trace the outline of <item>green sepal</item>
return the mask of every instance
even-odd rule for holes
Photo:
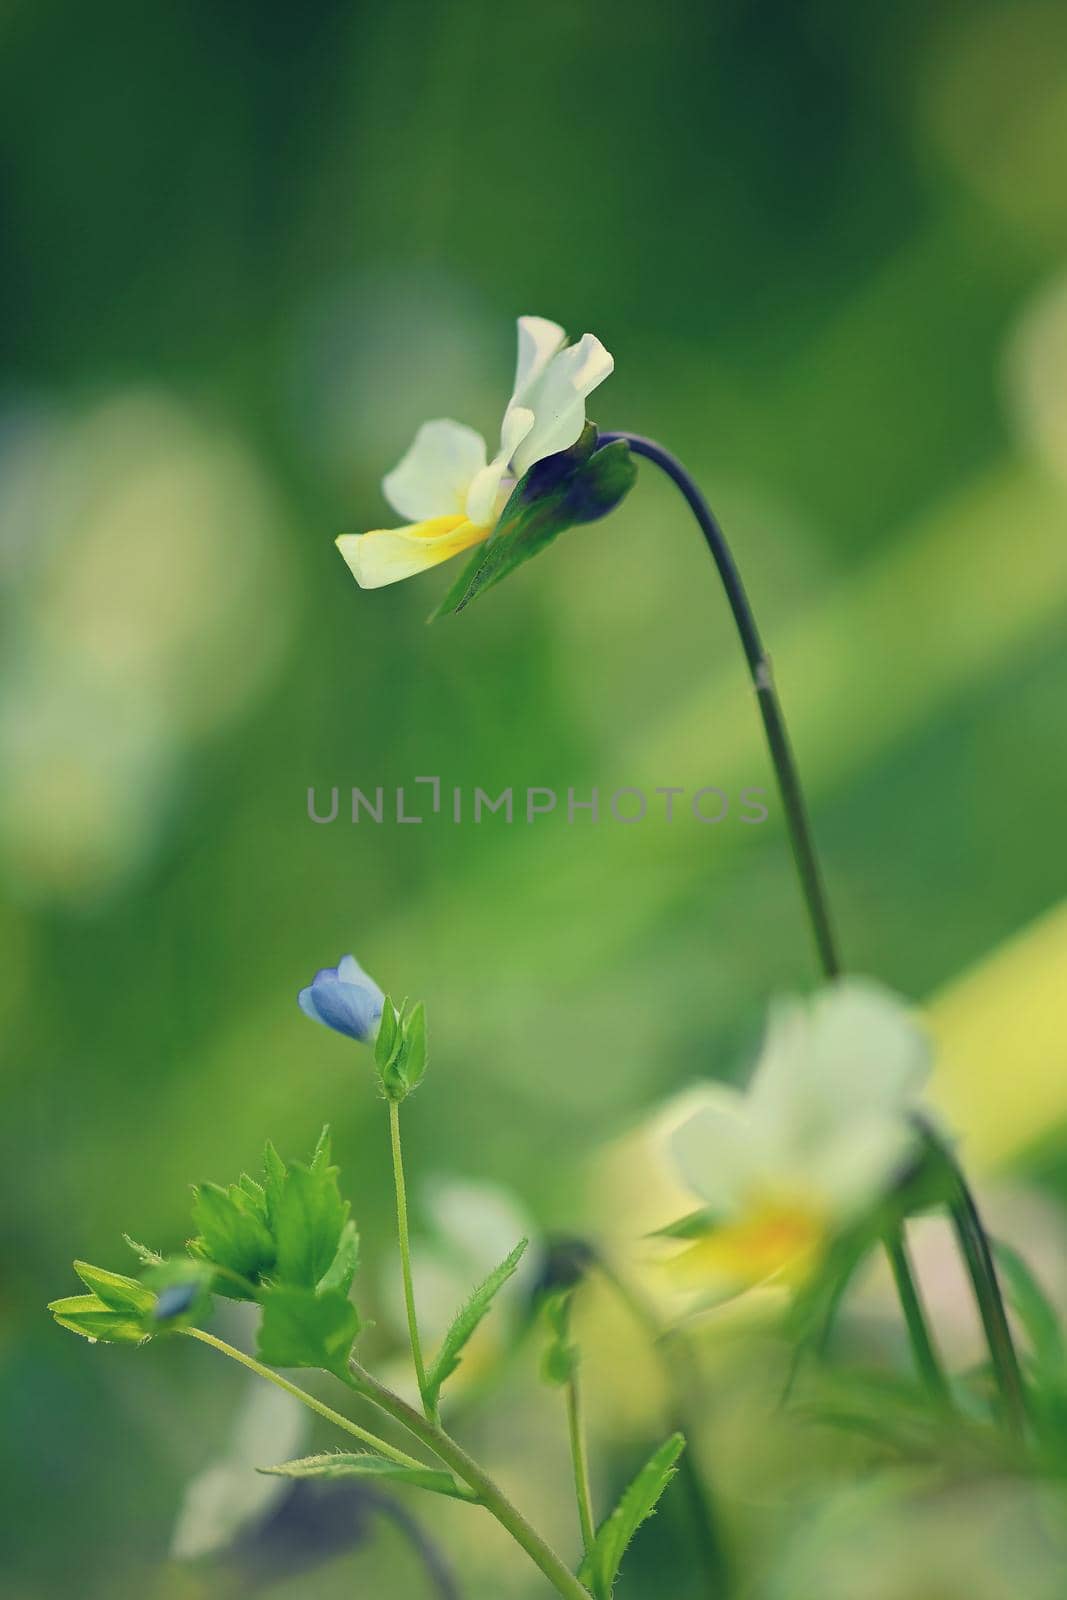
[[[436,1406],[442,1386],[460,1365],[461,1352],[489,1310],[496,1295],[516,1270],[529,1242],[524,1238],[474,1291],[452,1322],[427,1372],[424,1398],[431,1407]]]
[[[382,1089],[386,1097],[399,1103],[418,1085],[424,1075],[428,1059],[428,1039],[424,1006],[420,1001],[408,1012],[406,1000],[398,1007],[386,996],[375,1046],[375,1063]]]
[[[573,1285],[550,1293],[542,1303],[542,1314],[547,1324],[550,1337],[542,1356],[541,1375],[544,1381],[554,1386],[562,1387],[572,1378],[578,1363],[578,1349],[570,1340],[570,1318],[573,1293]]]
[[[579,1579],[589,1587],[597,1600],[610,1600],[624,1554],[638,1529],[653,1513],[661,1496],[675,1473],[677,1460],[686,1444],[681,1433],[674,1433],[653,1454],[624,1492],[615,1508],[597,1530],[596,1537],[579,1571]]]
[[[156,1296],[138,1280],[102,1269],[77,1260],[73,1263],[75,1272],[89,1290],[97,1296],[107,1309],[118,1312],[131,1313],[139,1317],[152,1310]]]
[[[340,1288],[326,1289],[320,1293],[305,1287],[281,1285],[265,1291],[262,1299],[263,1315],[258,1337],[258,1356],[267,1364],[279,1367],[317,1367],[340,1375],[344,1373],[360,1324],[356,1308]]]
[[[161,1264],[164,1258],[160,1253],[133,1239],[124,1232],[122,1236],[125,1243],[137,1257],[143,1266],[148,1267]]]
[[[626,440],[619,440],[596,450],[597,428],[589,422],[577,442],[568,449],[536,463],[516,485],[490,538],[479,546],[429,620],[463,611],[475,598],[546,547],[570,527],[594,521],[614,510],[636,481],[636,466]]]
[[[275,1246],[267,1223],[265,1197],[251,1193],[239,1183],[225,1188],[213,1183],[204,1183],[194,1189],[193,1219],[200,1233],[188,1245],[191,1254],[222,1269],[216,1285],[217,1291],[231,1298],[248,1299],[256,1296],[238,1280],[254,1286],[261,1276],[273,1268],[275,1257]]]
[[[46,1307],[59,1325],[94,1342],[141,1344],[147,1336],[142,1316],[129,1310],[121,1311],[112,1309],[95,1293],[59,1298]]]
[[[337,1452],[307,1457],[257,1470],[264,1474],[303,1479],[375,1478],[405,1484],[461,1500],[476,1501],[478,1497],[444,1470],[409,1467],[369,1452],[353,1453]]]
[[[652,1232],[648,1237],[690,1240],[700,1238],[716,1226],[721,1219],[711,1208],[700,1208]]]

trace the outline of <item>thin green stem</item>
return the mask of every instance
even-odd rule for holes
[[[359,1440],[377,1453],[400,1465],[424,1469],[425,1464],[370,1432],[289,1381],[273,1370],[208,1332],[192,1327],[180,1330],[183,1334],[212,1347],[278,1387],[324,1418]]]
[[[411,1350],[420,1397],[428,1417],[436,1417],[435,1409],[428,1399],[426,1374],[417,1322],[411,1264],[406,1192],[399,1122],[399,1104],[396,1100],[388,1099],[392,1161],[396,1200],[397,1225],[406,1312]]]
[[[595,1523],[593,1513],[580,1375],[576,1362],[565,1387],[568,1428],[575,1484],[576,1499],[584,1551],[588,1556],[595,1539]]]
[[[349,1365],[352,1388],[400,1423],[444,1462],[475,1494],[480,1502],[511,1535],[565,1600],[591,1600],[589,1592],[481,1467],[432,1419],[423,1415],[379,1381],[353,1360]]]
[[[1028,1404],[1026,1389],[1005,1306],[991,1247],[974,1198],[954,1158],[939,1144],[940,1152],[954,1176],[954,1193],[950,1205],[950,1215],[972,1284],[1000,1393],[1004,1420],[1009,1431],[1018,1438],[1024,1438],[1027,1430]]]
[[[950,1390],[930,1333],[926,1315],[909,1255],[904,1228],[886,1235],[885,1244],[919,1372],[931,1399],[941,1409],[951,1409]]]

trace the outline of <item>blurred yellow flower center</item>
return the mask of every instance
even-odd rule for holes
[[[750,1286],[773,1278],[794,1286],[806,1280],[819,1263],[829,1234],[826,1219],[815,1211],[809,1202],[788,1203],[780,1199],[761,1199],[739,1218],[713,1227],[675,1258],[670,1266],[687,1287],[702,1288],[723,1284]]]

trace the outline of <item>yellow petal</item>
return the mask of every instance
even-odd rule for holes
[[[807,1279],[818,1262],[826,1242],[826,1227],[811,1211],[768,1204],[736,1220],[712,1228],[668,1263],[672,1274],[682,1287],[693,1289],[744,1288],[776,1279],[795,1287]]]
[[[361,535],[342,535],[334,541],[361,588],[376,588],[404,579],[436,565],[484,540],[490,532],[489,528],[477,525],[461,515],[439,517],[394,529],[373,530]]]

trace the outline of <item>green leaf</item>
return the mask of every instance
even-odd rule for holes
[[[310,1166],[291,1162],[271,1201],[271,1224],[274,1237],[275,1258],[273,1276],[277,1282],[314,1288],[330,1269],[336,1259],[348,1218],[349,1205],[341,1199],[338,1186],[338,1169],[327,1164],[328,1146],[325,1159],[319,1148]]]
[[[550,1331],[550,1339],[542,1358],[541,1373],[543,1380],[555,1386],[562,1386],[568,1383],[575,1371],[578,1361],[578,1349],[570,1340],[570,1318],[573,1290],[573,1285],[548,1295],[541,1310]]]
[[[1062,1376],[1067,1365],[1067,1351],[1058,1313],[1022,1255],[1006,1243],[994,1241],[996,1264],[1002,1278],[1009,1303],[1022,1324],[1029,1339],[1035,1364],[1041,1373],[1049,1377]]]
[[[354,1221],[349,1220],[344,1225],[334,1259],[316,1286],[320,1292],[339,1288],[347,1295],[352,1283],[358,1263],[359,1247],[359,1235]]]
[[[75,1260],[74,1270],[89,1290],[96,1294],[107,1309],[125,1313],[132,1312],[139,1316],[154,1309],[155,1295],[138,1280],[95,1267],[87,1263]]]
[[[435,1406],[444,1383],[459,1366],[461,1352],[488,1311],[496,1294],[514,1273],[527,1247],[528,1240],[523,1239],[504,1260],[476,1289],[454,1319],[427,1373],[426,1398],[429,1405]]]
[[[430,620],[465,609],[475,598],[549,545],[569,527],[599,519],[616,507],[636,481],[636,464],[624,439],[595,450],[597,429],[588,423],[579,440],[569,449],[536,463],[514,488],[493,535],[478,548]]]
[[[58,1324],[94,1342],[141,1344],[148,1335],[141,1317],[129,1311],[117,1311],[111,1308],[95,1293],[60,1298],[48,1304],[48,1308]]]
[[[205,1183],[194,1190],[193,1218],[199,1230],[199,1237],[190,1243],[192,1253],[225,1269],[230,1273],[254,1283],[274,1266],[275,1249],[271,1234],[257,1200],[237,1183],[225,1189],[213,1183]],[[217,1285],[219,1292],[234,1298],[251,1298],[246,1292],[233,1285],[232,1279],[222,1278]]]
[[[408,1467],[371,1453],[350,1453],[339,1452],[312,1456],[257,1470],[265,1474],[304,1479],[374,1478],[390,1480],[462,1500],[475,1500],[476,1496],[447,1472],[438,1469]]]
[[[609,1600],[625,1553],[637,1530],[653,1513],[660,1498],[675,1472],[675,1464],[686,1444],[683,1436],[676,1432],[656,1451],[626,1489],[615,1508],[598,1529],[593,1545],[581,1567],[579,1576],[600,1600]]]
[[[360,1323],[356,1308],[341,1289],[328,1289],[319,1294],[309,1288],[283,1285],[271,1288],[263,1296],[263,1316],[258,1338],[258,1356],[273,1367],[317,1367],[339,1374],[344,1372]]]

